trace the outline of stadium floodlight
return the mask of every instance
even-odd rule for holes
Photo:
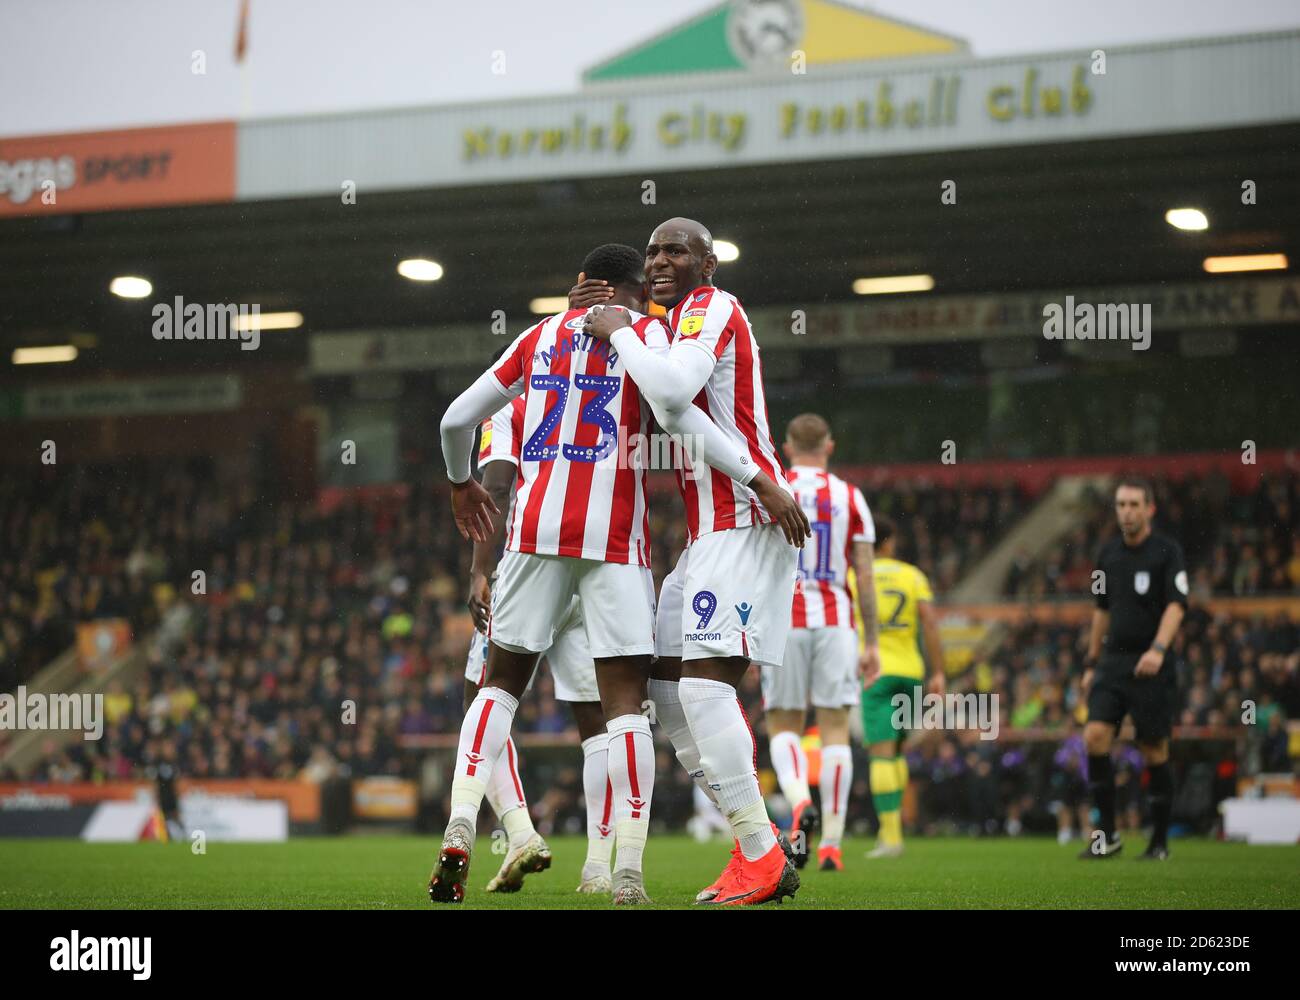
[[[534,315],[550,315],[565,311],[569,308],[567,296],[543,296],[530,299],[529,308]]]
[[[727,263],[732,262],[738,259],[741,254],[737,245],[729,241],[723,240],[715,240],[713,246],[715,254],[720,263]]]
[[[78,355],[78,348],[71,344],[35,347],[17,348],[13,351],[11,360],[14,365],[55,363],[64,363],[74,361]]]
[[[935,285],[933,275],[923,274],[915,274],[856,279],[853,283],[853,290],[856,294],[865,295],[931,291]]]
[[[1208,218],[1201,209],[1183,207],[1170,209],[1165,214],[1165,221],[1176,228],[1187,231],[1203,231],[1209,228]]]
[[[302,326],[304,319],[300,312],[241,313],[234,320],[234,329],[238,331],[290,329],[295,329]]]
[[[136,276],[117,276],[111,282],[109,288],[112,293],[120,297],[134,299],[144,298],[150,295],[153,289],[151,282],[144,278]]]
[[[1203,269],[1209,273],[1225,273],[1266,270],[1285,270],[1290,265],[1287,256],[1282,253],[1208,257],[1203,260]]]
[[[401,261],[397,267],[398,273],[409,280],[427,282],[438,281],[443,275],[443,267],[435,261],[421,258],[409,258]]]

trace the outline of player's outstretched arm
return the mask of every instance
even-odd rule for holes
[[[450,482],[453,516],[462,537],[477,542],[485,541],[491,536],[493,527],[490,515],[502,513],[484,488],[471,477],[470,465],[475,429],[482,420],[500,409],[503,402],[514,398],[519,392],[503,386],[493,371],[489,370],[482,375],[449,406],[440,423],[440,433],[447,473]]]
[[[608,306],[596,311],[589,312],[584,321],[584,330],[591,336],[608,341],[617,352],[627,371],[642,393],[652,404],[669,411],[681,410],[691,404],[712,374],[716,360],[708,349],[681,339],[666,351],[653,349],[643,342],[629,324],[629,316],[626,310]]]
[[[470,478],[470,460],[472,456],[475,432],[481,421],[494,413],[520,393],[514,389],[502,385],[494,372],[490,370],[485,372],[468,388],[449,405],[440,422],[440,435],[448,478],[453,484],[462,483]]]
[[[703,464],[714,468],[743,485],[748,486],[781,529],[790,545],[801,548],[811,532],[808,519],[790,491],[781,487],[749,458],[747,448],[738,445],[725,435],[704,411],[689,401],[679,409],[668,409],[651,401],[651,408],[660,426],[680,439],[694,474],[698,474]]]

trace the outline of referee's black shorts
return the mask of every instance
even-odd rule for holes
[[[1088,722],[1099,721],[1120,726],[1126,714],[1132,717],[1138,743],[1154,744],[1170,737],[1176,706],[1176,684],[1173,669],[1163,669],[1154,677],[1138,677],[1133,673],[1141,654],[1107,654],[1102,657],[1095,671],[1088,697]]]

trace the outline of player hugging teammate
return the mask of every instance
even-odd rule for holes
[[[501,508],[469,473],[475,426],[518,396],[524,399],[518,479],[491,605],[486,673],[462,725],[452,786],[452,812],[428,890],[434,902],[463,900],[482,799],[507,743],[515,711],[542,652],[551,646],[577,598],[606,725],[616,844],[611,886],[615,904],[648,903],[641,872],[654,782],[653,740],[642,707],[648,695],[682,762],[721,807],[737,837],[732,862],[700,899],[724,905],[747,905],[793,894],[799,883],[764,808],[753,766],[754,742],[734,689],[751,661],[779,663],[784,655],[797,552],[810,530],[784,479],[768,430],[757,345],[739,302],[710,283],[717,261],[707,229],[689,220],[673,219],[656,230],[645,253],[613,245],[583,269],[600,286],[601,311],[574,307],[534,325],[445,412],[441,430],[455,520],[464,538],[487,543]],[[666,430],[688,437],[707,468],[702,484],[678,470],[692,539],[656,603],[649,568],[649,522],[643,470],[638,463],[607,461],[619,444],[645,433],[652,415]],[[645,314],[648,294],[669,310],[669,327]]]

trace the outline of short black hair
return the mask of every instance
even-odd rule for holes
[[[1123,475],[1116,484],[1116,491],[1122,487],[1133,488],[1143,490],[1144,500],[1147,504],[1153,503],[1155,499],[1154,488],[1149,480],[1139,475]]]
[[[584,259],[581,269],[588,279],[598,279],[606,281],[612,286],[626,285],[640,287],[644,284],[645,260],[642,252],[628,245],[610,243],[596,247]]]
[[[892,538],[896,534],[897,528],[892,518],[883,514],[873,514],[873,520],[875,531],[875,544],[880,545]]]

